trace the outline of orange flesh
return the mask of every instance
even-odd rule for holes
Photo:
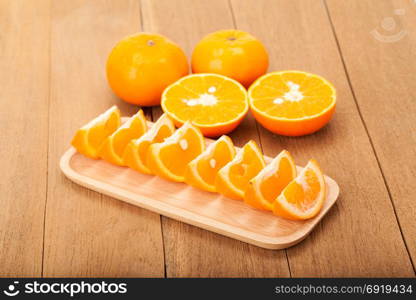
[[[118,133],[114,138],[113,144],[115,153],[120,157],[122,156],[126,146],[131,140],[140,137],[141,133],[139,132],[134,131],[128,128],[125,130],[123,130]]]
[[[149,148],[151,144],[151,142],[149,141],[144,141],[139,145],[138,150],[138,154],[140,158],[141,162],[146,162],[147,154]]]
[[[119,125],[119,121],[117,117],[113,115],[106,121],[104,121],[100,124],[91,128],[88,133],[88,141],[91,146],[95,149],[96,149],[102,144],[104,140],[116,130]]]
[[[219,142],[214,150],[213,154],[205,158],[198,161],[197,168],[198,173],[206,183],[210,185],[214,185],[216,175],[219,169],[221,168],[231,160],[232,160],[233,156],[230,152],[225,142]],[[211,159],[215,159],[215,165],[213,168],[210,163]]]
[[[182,121],[192,120],[194,124],[203,125],[210,125],[218,123],[225,123],[236,118],[246,111],[248,106],[247,102],[246,95],[234,82],[228,81],[222,78],[207,75],[205,76],[196,76],[182,81],[178,84],[173,86],[167,90],[164,96],[164,107]],[[205,95],[209,97],[215,97],[217,103],[213,105],[208,105],[198,104],[191,106],[187,104],[189,100],[193,100],[200,99],[201,95]],[[216,91],[210,92],[210,88],[214,88]]]
[[[199,138],[194,131],[189,130],[180,138],[179,143],[171,144],[164,147],[160,150],[160,158],[163,162],[165,166],[169,171],[178,176],[184,176],[186,168],[188,163],[200,154],[202,151],[201,147],[199,143]],[[186,149],[182,149],[180,145],[180,140],[186,140],[188,145]]]
[[[283,158],[280,160],[279,171],[277,174],[275,173],[270,176],[266,178],[262,181],[260,185],[260,189],[261,193],[265,199],[271,203],[278,197],[281,192],[293,178],[292,169],[290,164],[287,158]]]
[[[250,180],[259,173],[264,166],[264,162],[259,159],[253,149],[249,147],[244,150],[242,161],[239,163],[235,164],[230,167],[229,178],[232,184],[237,188],[241,190],[244,190]]]
[[[268,77],[261,81],[261,85],[254,87],[251,93],[252,103],[255,108],[264,113],[272,117],[276,117],[292,119],[296,119],[316,115],[320,113],[333,104],[334,100],[334,92],[332,88],[323,81],[315,77],[309,77],[302,73],[288,73],[284,74],[276,74]],[[303,98],[298,101],[291,101],[285,100],[278,104],[274,103],[276,99],[284,99],[285,94],[290,92],[291,89],[288,83],[299,85],[299,90]]]
[[[301,211],[306,211],[314,205],[314,201],[317,197],[320,191],[320,184],[318,179],[315,173],[311,170],[307,170],[304,175],[303,179],[308,186],[308,187],[305,191],[301,184],[296,181],[292,181],[287,187],[284,192],[284,195],[288,202],[294,206]],[[297,200],[302,200],[301,202]]]
[[[155,137],[150,141],[143,141],[140,145],[138,151],[138,153],[142,162],[146,162],[148,149],[152,143],[158,143],[163,142],[165,138],[169,137],[171,134],[171,132],[168,126],[164,125],[162,125],[157,132]]]

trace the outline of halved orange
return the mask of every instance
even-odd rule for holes
[[[289,219],[296,220],[303,220],[311,218],[317,215],[320,211],[323,205],[326,195],[326,187],[323,174],[319,166],[316,161],[312,159],[295,179],[287,185],[287,186],[277,198],[273,204],[273,214]]]
[[[79,129],[76,133],[71,142],[72,145],[77,151],[86,156],[95,159],[99,159],[98,150],[106,138],[114,132],[120,125],[120,111],[116,106],[112,106],[112,107]]]
[[[205,143],[203,136],[199,129],[191,124],[190,122],[186,122],[183,126],[176,130],[173,135],[172,135],[163,142],[152,144],[149,148],[147,155],[147,163],[151,171],[155,174],[163,178],[179,182],[183,182],[187,164],[204,151]]]
[[[168,114],[174,121],[178,127],[187,121],[191,121],[193,125],[199,128],[205,136],[216,137],[226,134],[235,129],[240,123],[247,113],[249,108],[246,89],[239,82],[224,76],[216,74],[193,74],[182,78],[166,88],[162,95],[161,105],[164,112]]]
[[[235,149],[232,141],[229,137],[224,135],[216,141],[210,144],[205,151],[198,156],[187,165],[187,169],[185,173],[185,182],[190,185],[210,192],[216,192],[215,183],[215,178],[219,169],[220,169],[234,158],[235,154]]]
[[[151,144],[163,142],[166,138],[172,135],[175,130],[175,127],[171,119],[164,113],[154,124],[147,132],[137,139],[130,141],[125,150],[123,154],[123,161],[125,165],[133,169],[146,174],[152,174],[147,164],[147,153],[149,148]]]
[[[290,136],[298,136],[312,133],[318,130],[328,123],[334,113],[336,104],[336,92],[334,86],[325,79],[317,75],[299,71],[280,71],[266,74],[255,81],[249,89],[248,94],[251,109],[254,116],[259,123],[267,129],[275,133]]]
[[[232,161],[231,161],[218,171],[215,181],[216,190],[223,195],[236,200],[242,200],[244,196],[244,192],[250,180],[258,174],[265,166],[264,158],[261,151],[255,142],[251,140],[240,149]]]
[[[143,135],[147,130],[147,126],[145,117],[143,112],[144,111],[140,110],[130,118],[112,134],[109,136],[107,138],[102,145],[99,150],[100,157],[109,162],[117,165],[124,166],[122,156],[127,145],[131,140],[139,137]]]
[[[244,198],[245,203],[259,209],[270,210],[271,212],[273,203],[277,197],[281,192],[296,176],[296,167],[293,159],[289,152],[284,150],[279,154],[273,160],[250,181],[245,191]]]

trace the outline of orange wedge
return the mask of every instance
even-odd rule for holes
[[[155,174],[163,178],[179,182],[183,182],[187,164],[204,151],[205,145],[203,136],[199,129],[191,124],[190,122],[186,122],[183,126],[176,130],[173,135],[168,138],[163,142],[154,144],[150,146],[147,155],[147,162],[150,170]]]
[[[317,75],[299,71],[284,71],[270,73],[263,76],[256,80],[249,89],[248,94],[251,110],[257,121],[267,129],[275,133],[290,136],[298,136],[312,133],[318,130],[328,123],[332,116],[335,110],[336,100],[336,91],[332,84],[325,79]]]
[[[152,174],[147,164],[147,153],[149,148],[151,144],[163,142],[166,138],[172,135],[175,130],[175,127],[171,119],[165,114],[163,114],[146,133],[137,139],[130,141],[125,150],[123,156],[123,161],[125,165],[133,169],[146,174]]]
[[[284,150],[277,156],[262,170],[250,182],[245,191],[244,198],[245,203],[259,209],[270,210],[271,212],[275,200],[286,186],[296,177],[296,167],[292,157],[288,151]]]
[[[323,205],[326,194],[326,188],[323,174],[320,169],[316,161],[312,159],[295,179],[287,185],[287,186],[277,198],[273,204],[273,214],[289,219],[296,220],[303,220],[311,218],[317,215],[320,211]]]
[[[238,82],[225,76],[214,74],[193,74],[182,78],[166,88],[162,95],[161,105],[164,112],[168,114],[174,121],[177,126],[183,125],[187,120],[200,129],[205,136],[216,137],[229,133],[239,125],[248,111],[249,108],[246,89]]]
[[[100,157],[109,162],[117,165],[124,166],[122,156],[126,147],[130,140],[137,138],[143,135],[147,130],[147,126],[145,117],[143,112],[144,111],[140,110],[130,118],[112,134],[109,136],[107,138],[99,149],[99,153]]]
[[[77,151],[86,156],[95,159],[99,159],[98,150],[106,138],[114,132],[120,125],[120,110],[115,106],[113,106],[105,112],[94,119],[82,127],[77,131],[71,143],[72,145]]]
[[[190,185],[210,192],[216,192],[215,183],[215,178],[218,171],[220,169],[234,158],[235,154],[235,149],[232,140],[227,136],[223,136],[215,142],[210,144],[205,151],[198,156],[187,165],[187,169],[185,175],[185,182]]]
[[[231,161],[218,171],[215,181],[216,190],[223,195],[236,200],[242,200],[244,196],[244,192],[250,180],[258,174],[265,166],[264,158],[261,151],[255,142],[251,140],[241,149],[239,151],[232,161]]]

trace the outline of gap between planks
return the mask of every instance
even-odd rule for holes
[[[52,3],[50,0],[48,9],[49,13],[48,15],[49,19],[48,38],[48,88],[47,103],[48,107],[47,122],[47,135],[46,139],[47,143],[46,148],[46,170],[45,198],[43,218],[43,225],[42,246],[41,269],[41,278],[45,277],[44,276],[44,266],[45,258],[44,260],[45,250],[46,221],[47,205],[48,198],[49,178],[48,174],[49,172],[49,143],[50,133],[49,135],[50,127],[50,116],[51,112],[50,110],[51,104],[50,106],[51,100],[51,42],[52,20],[51,16],[52,12]]]
[[[232,0],[227,0],[229,9],[232,17],[232,22],[235,29],[238,29],[233,7],[231,1]],[[263,153],[264,153],[264,151],[261,136],[258,122],[256,121],[255,120],[256,132],[258,137],[259,143],[259,145]],[[290,279],[291,278],[293,277],[292,274],[290,266],[290,263],[287,251],[287,249],[283,249],[283,250],[285,253],[286,260],[289,274]]]
[[[163,261],[164,271],[164,278],[168,278],[167,277],[166,256],[165,241],[163,226],[163,215],[159,215],[160,225],[161,234],[162,240]],[[143,1],[139,0],[139,10],[140,26],[142,31],[145,31],[143,10],[142,6],[142,2]],[[146,116],[153,122],[154,122],[153,113],[153,108],[151,107],[142,107]]]
[[[331,29],[342,64],[346,78],[354,100],[359,116],[369,140],[369,141],[379,169],[382,176],[384,185],[385,185],[394,214],[406,251],[413,269],[416,276],[416,268],[409,251],[408,245],[404,236],[401,224],[397,214],[397,212],[391,193],[390,188],[387,181],[382,167],[376,150],[370,133],[360,108],[352,83],[345,60],[343,54],[336,31],[326,0],[323,0],[324,7],[330,24]]]

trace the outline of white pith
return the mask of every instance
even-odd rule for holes
[[[215,95],[204,93],[199,96],[199,98],[191,99],[184,99],[183,102],[184,102],[189,106],[194,106],[198,105],[209,106],[216,105],[218,101],[218,99]]]
[[[215,86],[211,86],[208,90],[209,93],[214,93],[218,90],[217,89]]]
[[[287,82],[287,84],[289,88],[289,91],[284,94],[283,97],[276,98],[273,102],[273,103],[278,104],[282,104],[284,101],[297,102],[301,101],[304,97],[302,92],[299,90],[301,86],[291,81]]]
[[[186,151],[188,148],[188,141],[186,139],[182,139],[179,141],[179,145],[182,150]]]

